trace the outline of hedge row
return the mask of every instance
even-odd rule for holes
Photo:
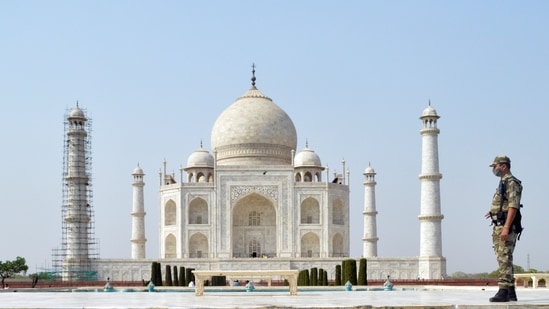
[[[357,273],[357,267],[356,260],[352,259],[343,260],[341,266],[339,263],[335,268],[335,272],[334,285],[338,286],[343,285],[348,281],[353,285],[367,285],[367,265],[365,257],[359,260],[359,267]],[[327,271],[323,270],[322,268],[318,269],[315,266],[310,269],[301,270],[298,275],[298,286],[319,286],[328,285]]]
[[[367,285],[367,264],[365,258],[361,258],[359,261],[358,273],[357,270],[357,261],[353,259],[349,259],[343,260],[341,264],[336,265],[335,272],[334,285],[338,286],[343,285],[348,281],[353,285]],[[173,274],[170,265],[166,265],[165,270],[165,277],[164,282],[166,286],[188,286],[190,281],[194,281],[194,276],[192,272],[194,268],[179,267],[179,272],[177,266],[173,266]],[[328,280],[327,271],[321,268],[313,267],[310,269],[301,270],[298,275],[298,286],[328,286]],[[159,262],[152,262],[151,277],[152,283],[156,286],[163,286],[161,271],[161,266]],[[226,276],[214,276],[211,281],[211,285],[208,281],[204,284],[215,286],[226,286]]]
[[[166,265],[165,270],[165,277],[163,282],[161,271],[161,264],[158,262],[152,262],[151,271],[151,282],[156,286],[163,286],[164,283],[167,286],[188,286],[191,281],[194,281],[194,276],[192,272],[195,268],[187,268],[180,266],[178,271],[177,266],[173,266],[173,275],[172,273],[172,269],[170,265]]]

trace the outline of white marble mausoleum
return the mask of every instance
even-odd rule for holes
[[[204,149],[202,145],[188,156],[187,162],[177,175],[166,173],[168,162],[164,162],[160,178],[160,217],[159,228],[160,252],[152,257],[146,257],[145,208],[143,194],[146,173],[138,166],[133,172],[133,193],[131,259],[91,259],[92,268],[96,270],[98,279],[108,278],[119,281],[150,280],[152,260],[166,265],[179,266],[201,270],[306,269],[313,267],[327,269],[329,280],[334,278],[336,265],[349,258],[350,246],[349,217],[363,215],[364,219],[363,256],[368,260],[367,273],[369,279],[383,279],[387,277],[402,279],[437,279],[446,275],[446,261],[442,254],[440,200],[439,180],[443,177],[438,171],[437,121],[439,117],[430,104],[420,117],[423,127],[420,132],[423,138],[421,186],[420,232],[421,246],[418,257],[377,257],[377,244],[375,190],[375,172],[371,166],[367,167],[364,174],[365,200],[363,213],[350,214],[349,202],[349,173],[342,172],[334,176],[322,163],[320,158],[307,143],[303,149],[297,150],[298,135],[292,119],[276,104],[256,87],[254,70],[250,88],[219,115],[211,131],[211,150]]]

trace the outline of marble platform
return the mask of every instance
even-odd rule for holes
[[[518,302],[500,303],[490,303],[487,299],[495,294],[497,287],[427,287],[402,288],[396,287],[394,291],[371,290],[362,290],[357,286],[354,291],[315,290],[311,291],[300,287],[297,295],[292,296],[286,291],[273,291],[259,288],[253,292],[226,290],[206,292],[203,296],[195,296],[193,288],[181,291],[161,292],[45,292],[36,289],[4,290],[0,292],[0,308],[17,308],[21,309],[40,308],[184,308],[377,308],[390,309],[452,308],[456,309],[491,308],[549,308],[549,288],[517,288]]]

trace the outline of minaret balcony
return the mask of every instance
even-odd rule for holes
[[[445,218],[444,217],[441,213],[441,215],[419,215],[418,218],[421,221],[440,221]]]

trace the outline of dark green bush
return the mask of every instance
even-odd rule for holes
[[[343,277],[342,277],[344,284],[348,281],[353,285],[357,285],[357,277],[356,260],[352,259],[348,259],[343,261]]]
[[[166,265],[165,270],[165,280],[166,286],[173,286],[171,270],[171,266],[170,265]]]
[[[367,285],[367,271],[366,273],[367,267],[367,262],[365,258],[361,258],[359,261],[358,281],[358,285]]]
[[[211,286],[225,286],[226,284],[226,276],[212,276],[211,281]]]
[[[195,269],[193,268],[187,268],[185,271],[185,286],[188,286],[191,281],[195,282],[194,276],[192,272]]]
[[[298,275],[298,286],[308,286],[309,284],[309,273],[308,269],[304,269],[306,270],[301,270]]]
[[[159,262],[152,262],[151,269],[151,282],[156,286],[162,286],[162,282],[161,265]]]
[[[342,275],[342,266],[338,264],[335,269],[335,276],[334,285],[337,286],[341,286],[342,284],[342,279],[341,281]]]
[[[185,267],[181,266],[180,265],[179,272],[178,285],[181,286],[185,286]]]
[[[318,284],[318,271],[316,267],[312,267],[310,273],[310,285],[313,286],[317,286]]]

